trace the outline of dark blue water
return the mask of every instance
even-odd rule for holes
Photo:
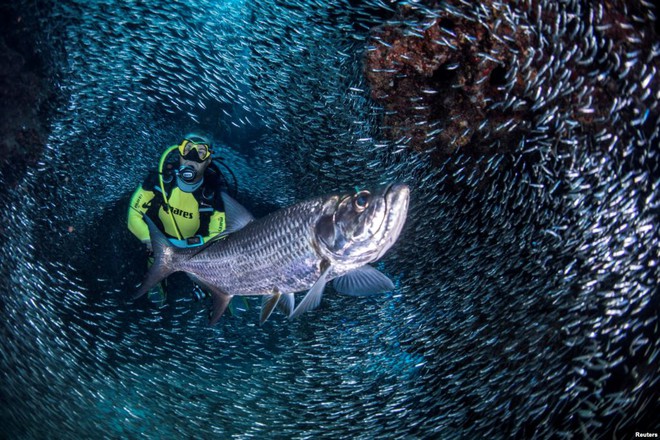
[[[552,85],[562,73],[559,68],[540,84],[536,102],[547,100],[518,143],[499,150],[438,155],[383,134],[383,107],[371,100],[362,68],[371,28],[396,17],[394,2],[190,1],[184,2],[24,2],[14,7],[33,29],[34,44],[56,91],[48,119],[50,131],[41,162],[29,168],[16,186],[0,195],[4,235],[0,245],[2,271],[0,429],[5,438],[526,438],[634,436],[634,432],[658,432],[658,352],[658,84],[655,76],[643,81],[658,66],[659,44],[640,48],[627,77],[615,69],[622,115],[602,133],[591,133],[559,110],[567,101],[552,102]],[[238,199],[258,216],[318,194],[398,180],[412,186],[412,209],[401,239],[378,266],[396,281],[396,291],[374,298],[351,298],[327,293],[320,308],[291,323],[277,316],[259,328],[259,299],[249,299],[250,309],[208,328],[204,304],[192,302],[185,279],[178,278],[162,310],[145,300],[127,301],[145,272],[144,253],[124,224],[129,196],[166,147],[197,128],[211,134],[239,181]],[[517,9],[494,2],[514,22],[550,36],[562,29],[530,23],[527,1]],[[452,14],[488,22],[494,14],[453,2]],[[561,11],[586,17],[599,8],[568,1]],[[419,6],[418,21],[432,20],[441,8]],[[571,47],[542,46],[559,60]],[[530,2],[550,13],[557,10],[544,2]],[[631,122],[649,111],[649,124]],[[650,7],[641,3],[634,9],[648,12]],[[596,77],[580,70],[574,76]]]

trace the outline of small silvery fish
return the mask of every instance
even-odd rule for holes
[[[187,273],[192,279],[212,293],[213,303],[210,324],[216,324],[234,295],[263,295],[261,322],[265,322],[277,305],[291,319],[319,305],[326,283],[332,280],[335,288],[340,293],[357,296],[363,296],[392,290],[394,286],[389,278],[367,264],[380,259],[399,237],[407,215],[409,200],[409,187],[402,184],[394,184],[373,192],[363,190],[353,194],[333,195],[311,199],[280,210],[258,220],[228,195],[223,194],[228,223],[226,232],[199,248],[178,248],[172,245],[147,217],[155,260],[135,298],[140,297],[161,280],[178,270]],[[294,292],[310,290],[295,308]]]

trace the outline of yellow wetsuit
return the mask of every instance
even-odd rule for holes
[[[227,190],[227,185],[221,173],[215,164],[211,163],[206,169],[203,182],[199,187],[193,188],[177,184],[177,179],[172,172],[164,171],[164,185],[169,207],[165,204],[157,172],[150,173],[143,183],[136,190],[131,199],[128,212],[128,228],[136,237],[146,244],[150,239],[147,225],[143,219],[144,214],[150,217],[158,227],[176,245],[183,246],[199,245],[223,231],[226,227],[224,207],[220,193]]]

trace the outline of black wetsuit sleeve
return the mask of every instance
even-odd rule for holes
[[[160,184],[157,170],[149,173],[142,183],[142,189],[148,191],[160,191]]]

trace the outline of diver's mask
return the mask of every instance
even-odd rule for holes
[[[186,160],[201,163],[208,159],[211,156],[212,152],[209,144],[204,142],[197,142],[194,140],[189,139],[185,139],[178,147],[179,152],[182,158]]]

